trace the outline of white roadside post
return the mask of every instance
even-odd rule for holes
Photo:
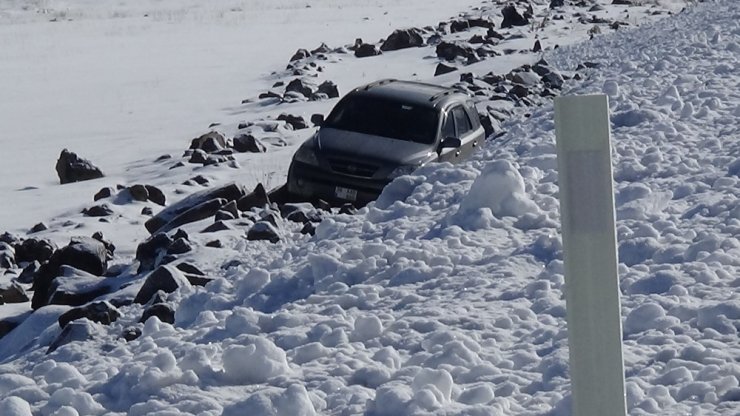
[[[565,268],[565,283],[573,416],[626,416],[619,285],[611,154],[608,99],[603,95],[558,97],[555,101],[559,193]]]

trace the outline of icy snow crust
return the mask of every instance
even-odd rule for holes
[[[248,242],[235,231],[223,249],[200,248],[192,260],[218,279],[205,287],[175,293],[170,300],[178,305],[175,326],[151,318],[141,326],[142,337],[127,343],[118,336],[141,315],[141,306],[122,307],[123,317],[108,327],[96,324],[94,340],[69,344],[46,356],[45,348],[58,333],[53,307],[42,308],[15,330],[28,335],[28,345],[7,345],[8,338],[1,339],[0,394],[2,415],[84,415],[121,414],[274,415],[450,415],[570,414],[562,254],[558,233],[557,180],[552,106],[547,106],[507,124],[508,134],[488,144],[469,164],[431,166],[392,182],[378,201],[354,216],[336,215],[321,222],[314,237],[294,237],[280,243]],[[567,70],[586,60],[600,64],[582,84],[570,84],[570,94],[607,93],[611,102],[628,407],[631,415],[665,414],[736,415],[740,408],[740,343],[739,244],[740,94],[738,59],[740,47],[740,6],[733,0],[701,4],[679,15],[635,31],[621,32],[549,54],[545,58]],[[29,337],[46,327],[36,341]]]

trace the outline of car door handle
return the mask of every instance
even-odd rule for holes
[[[477,147],[477,140],[476,140],[474,141],[473,142],[472,147]]]
[[[461,153],[459,150],[455,152],[455,156],[458,157],[459,157]]]

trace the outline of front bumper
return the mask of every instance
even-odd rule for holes
[[[390,181],[346,175],[325,170],[321,168],[294,160],[290,165],[287,184],[289,193],[312,201],[322,199],[331,203],[343,203],[350,202],[356,205],[364,205],[375,200]],[[337,186],[357,191],[356,199],[352,200],[338,197],[336,192]]]

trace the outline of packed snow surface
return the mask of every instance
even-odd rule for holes
[[[69,343],[47,354],[48,347],[61,331],[55,320],[68,307],[51,305],[37,310],[0,342],[0,413],[11,415],[191,414],[196,415],[458,415],[570,414],[568,356],[553,113],[551,104],[521,112],[503,124],[506,134],[490,141],[468,163],[431,165],[391,183],[377,201],[353,215],[328,215],[317,227],[315,236],[301,236],[297,224],[280,223],[284,237],[278,244],[244,239],[244,229],[221,232],[222,249],[203,246],[213,237],[202,233],[204,222],[184,226],[197,250],[184,257],[217,279],[205,286],[180,289],[166,299],[176,307],[174,326],[154,318],[138,324],[142,305],[121,306],[122,318],[108,326],[88,322],[90,340]],[[545,52],[544,58],[566,73],[585,61],[594,64],[581,81],[567,81],[564,94],[606,94],[610,98],[623,320],[627,402],[630,415],[737,415],[740,411],[740,259],[740,123],[740,5],[732,0],[698,4],[676,15],[636,29],[595,36],[591,41]],[[122,207],[122,219],[104,230],[115,239],[140,238],[146,234]],[[168,166],[140,163],[136,179],[179,178],[165,175]],[[84,234],[108,225],[75,218]],[[129,327],[138,327],[142,336],[126,343],[120,336]],[[96,186],[72,188],[88,197]]]

